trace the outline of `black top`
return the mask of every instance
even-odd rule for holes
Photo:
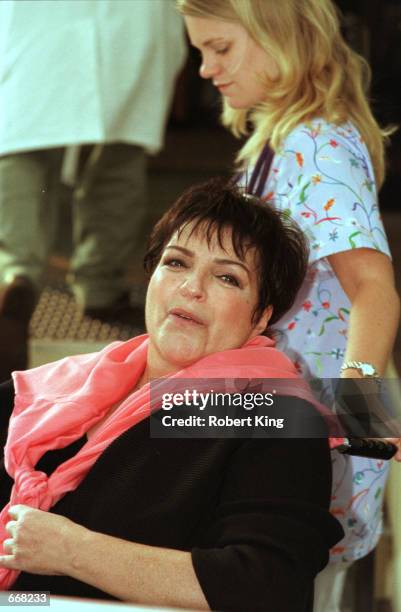
[[[139,543],[191,551],[195,571],[208,603],[213,610],[246,612],[270,609],[275,612],[305,612],[310,610],[314,576],[328,561],[328,551],[343,535],[340,525],[328,512],[331,486],[331,465],[327,439],[296,440],[248,439],[155,439],[149,437],[149,423],[146,419],[114,440],[99,458],[76,490],[65,495],[51,510],[93,530]],[[44,576],[21,573],[12,590],[49,590],[54,594],[88,597],[113,598],[91,586],[65,576]],[[82,439],[61,451],[50,451],[42,458],[37,467],[48,473],[78,450],[86,439]],[[12,409],[13,389],[10,383],[0,385],[0,426],[5,427]],[[2,468],[0,479],[0,504],[8,502],[11,481]]]

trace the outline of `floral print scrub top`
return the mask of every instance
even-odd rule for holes
[[[319,119],[293,130],[275,155],[264,190],[264,199],[293,218],[301,227],[310,242],[310,262],[308,274],[292,310],[275,325],[278,347],[286,352],[306,378],[338,378],[344,358],[350,309],[350,302],[340,285],[326,257],[345,250],[366,247],[390,254],[378,207],[374,174],[369,154],[356,128],[350,122],[339,127]],[[349,561],[366,555],[376,544],[381,531],[381,509],[388,466],[386,462],[345,456],[333,451],[333,486],[331,512],[342,523],[346,536],[332,551],[332,559]]]

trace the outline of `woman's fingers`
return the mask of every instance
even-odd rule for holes
[[[3,551],[9,555],[13,555],[15,551],[15,544],[14,539],[10,538],[9,538],[3,541]]]
[[[14,538],[8,538],[3,541],[3,550],[4,554],[0,556],[0,567],[11,569],[19,569],[18,562],[16,555],[17,550],[16,549],[16,544]]]
[[[0,567],[16,570],[20,569],[13,555],[0,555]]]
[[[0,558],[0,566],[40,574],[62,574],[70,556],[79,548],[81,528],[64,517],[23,505],[16,505],[9,508],[8,512],[11,518],[6,525],[7,538],[3,543],[4,554]]]
[[[394,457],[395,460],[399,462],[401,462],[401,439],[399,438],[386,438],[386,440],[392,443],[398,447],[398,450]]]
[[[17,523],[18,525],[17,521],[13,520],[11,520],[5,525],[5,529],[9,532],[8,533],[14,537],[15,537],[16,533]]]
[[[15,504],[8,509],[8,515],[17,520],[22,516],[28,511],[32,510],[33,509],[29,506],[21,504]]]

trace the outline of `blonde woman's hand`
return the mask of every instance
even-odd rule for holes
[[[399,448],[398,449],[397,453],[393,457],[396,461],[401,462],[401,438],[386,438],[386,441],[390,442],[397,446]]]
[[[11,569],[30,572],[35,574],[54,575],[62,575],[67,573],[69,565],[73,563],[75,555],[79,549],[80,532],[85,529],[66,518],[52,513],[39,510],[21,504],[12,506],[9,510],[10,520],[6,525],[6,529],[9,535],[3,543],[4,554],[0,556],[0,566]]]

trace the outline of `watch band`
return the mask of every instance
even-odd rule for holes
[[[343,364],[340,369],[341,374],[345,370],[350,369],[354,369],[358,370],[360,374],[364,377],[369,378],[380,378],[379,374],[373,364],[368,362],[354,361],[348,361]]]

